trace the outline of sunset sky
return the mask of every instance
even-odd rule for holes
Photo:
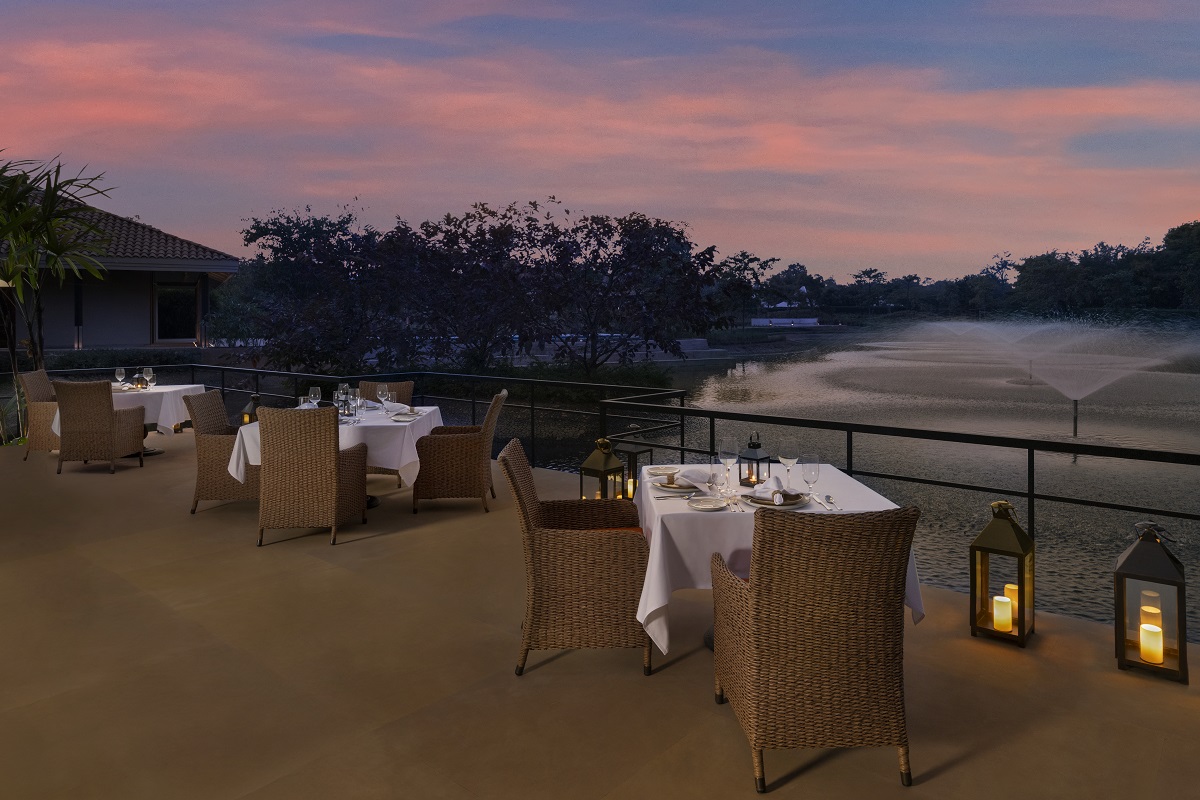
[[[1100,241],[1133,245],[1200,217],[1200,8],[1195,0],[768,1],[558,2],[344,0],[336,3],[240,0],[79,2],[0,0],[0,159],[50,158],[106,174],[113,196],[97,205],[239,256],[246,218],[309,206],[323,214],[351,204],[366,223],[387,230],[398,216],[414,224],[485,201],[493,205],[558,196],[570,210],[617,215],[635,211],[689,224],[693,241],[730,254],[743,249],[840,280],[865,267],[938,278],[975,273],[1005,249],[1017,256],[1088,247]]]

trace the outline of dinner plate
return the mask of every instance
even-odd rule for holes
[[[670,466],[650,466],[646,468],[647,475],[659,477],[673,475],[677,474],[680,470],[680,467]]]
[[[802,494],[798,500],[788,502],[787,500],[780,505],[776,505],[771,498],[762,498],[749,494],[744,494],[741,498],[750,504],[771,508],[799,508],[808,505],[811,500],[811,496],[807,494]]]
[[[720,498],[703,497],[701,498],[693,498],[688,501],[688,506],[693,509],[699,511],[718,511],[726,509],[728,505],[726,501]]]
[[[399,422],[411,422],[416,420],[421,416],[417,414],[410,414],[394,413],[389,417],[392,421]]]
[[[678,479],[672,484],[667,484],[664,477],[661,481],[657,480],[651,481],[655,489],[668,492],[685,493],[695,492],[699,488],[686,480]]]

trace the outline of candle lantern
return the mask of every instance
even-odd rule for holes
[[[258,393],[252,394],[249,402],[242,410],[240,416],[243,425],[252,423],[257,421],[257,410],[261,403],[261,398]]]
[[[138,389],[144,389],[149,388],[149,382],[142,372],[138,371],[134,375],[129,382],[130,385]]]
[[[1182,564],[1164,545],[1166,531],[1154,522],[1136,523],[1137,538],[1117,559],[1114,575],[1115,593],[1115,648],[1119,669],[1139,668],[1188,684],[1185,585],[1185,573]]]
[[[624,463],[612,451],[612,445],[607,438],[596,439],[596,449],[583,463],[580,470],[580,496],[586,500],[589,496],[589,490],[585,489],[585,478],[595,478],[598,482],[598,490],[595,494],[600,498],[625,498]]]
[[[1024,647],[1027,639],[1034,631],[1034,567],[1035,543],[1017,523],[1012,505],[1006,501],[991,502],[993,518],[970,546],[971,571],[970,578],[971,636],[984,635],[1011,642]],[[993,569],[993,563],[999,561],[1011,566],[1011,570]]]
[[[743,486],[754,487],[770,478],[770,462],[771,456],[763,449],[757,431],[751,437],[746,447],[739,455],[739,472],[740,484]]]

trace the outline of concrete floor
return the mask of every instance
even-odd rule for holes
[[[257,548],[254,503],[206,504],[189,516],[194,469],[192,436],[153,439],[168,452],[109,474],[103,465],[68,464],[58,477],[53,456],[0,447],[0,643],[0,796],[15,798],[253,798],[722,798],[754,796],[749,749],[729,707],[712,703],[712,657],[699,643],[712,618],[709,592],[678,592],[672,604],[673,641],[684,645],[667,657],[656,653],[654,675],[644,678],[637,650],[534,652],[523,678],[513,676],[523,604],[523,566],[518,525],[502,478],[490,515],[473,502],[433,502],[413,517],[408,494],[380,475],[368,479],[383,503],[330,547],[324,531],[268,532],[268,546]],[[893,749],[767,752],[768,785],[776,796],[835,798],[1143,798],[1200,796],[1200,690],[1116,669],[1108,627],[1044,613],[1028,650],[969,637],[964,595],[926,587],[927,620],[909,628],[906,674],[914,786],[901,788]],[[539,470],[539,486],[547,498],[574,496],[578,477]]]

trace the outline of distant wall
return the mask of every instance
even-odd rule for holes
[[[810,327],[818,325],[818,318],[789,318],[778,317],[774,318],[752,318],[751,323],[752,327]]]
[[[154,273],[112,270],[105,273],[103,280],[85,278],[83,282],[83,343],[85,347],[148,346],[152,344],[153,294]],[[75,291],[73,279],[68,279],[59,287],[48,287],[43,294],[45,343],[48,348],[72,348],[75,342]]]

